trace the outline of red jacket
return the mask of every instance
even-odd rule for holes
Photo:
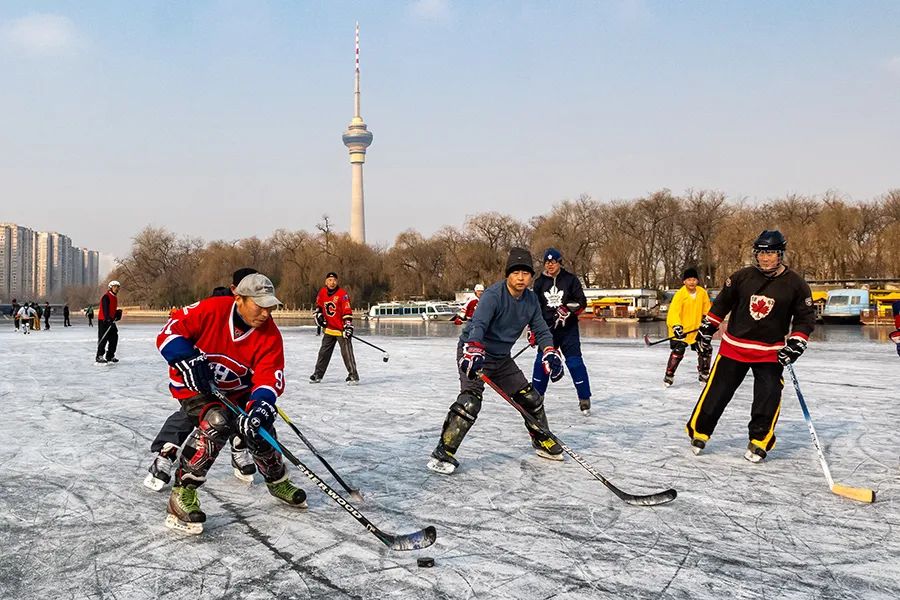
[[[117,309],[117,296],[110,289],[101,297],[98,312],[98,320],[101,321],[109,320],[111,321],[115,318]]]

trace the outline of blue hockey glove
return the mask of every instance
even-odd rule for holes
[[[562,358],[558,350],[552,347],[548,347],[544,351],[542,358],[542,363],[545,374],[549,375],[551,382],[558,382],[564,375],[563,363]]]
[[[777,352],[777,358],[782,365],[792,364],[800,357],[807,347],[807,342],[801,338],[792,337],[788,339],[787,344]]]
[[[246,415],[242,414],[238,416],[237,422],[240,435],[245,439],[250,438],[255,439],[259,430],[261,429],[271,430],[274,423],[277,412],[274,406],[262,400],[255,400]]]
[[[195,392],[206,395],[211,395],[214,382],[214,376],[206,355],[196,349],[195,354],[186,358],[172,362],[171,366],[177,370],[181,376],[186,387]]]
[[[484,362],[484,346],[479,342],[467,342],[463,348],[463,354],[459,361],[459,368],[462,373],[466,375],[468,379],[473,380],[476,378],[478,372],[482,369]]]

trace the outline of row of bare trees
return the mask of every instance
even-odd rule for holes
[[[428,238],[411,228],[399,234],[389,249],[353,243],[346,234],[335,232],[326,216],[313,232],[278,230],[268,239],[251,238],[203,243],[200,239],[177,236],[162,228],[147,228],[136,235],[130,254],[119,262],[113,276],[123,281],[123,302],[161,307],[186,304],[208,294],[216,286],[226,284],[232,270],[250,265],[269,275],[277,285],[279,297],[291,307],[309,306],[327,271],[336,270],[358,305],[409,297],[446,298],[479,282],[490,283],[500,278],[509,246],[530,247],[537,257],[549,245],[561,249],[566,267],[581,277],[586,286],[663,288],[678,285],[683,268],[695,265],[711,287],[718,287],[727,274],[750,262],[752,240],[764,229],[780,229],[788,239],[788,263],[810,280],[900,276],[900,189],[866,202],[852,202],[831,191],[819,197],[789,195],[756,206],[711,190],[690,190],[680,196],[662,190],[631,201],[598,202],[586,195],[558,203],[548,213],[524,221],[492,211],[468,217],[462,228],[444,227]]]

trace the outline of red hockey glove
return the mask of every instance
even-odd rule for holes
[[[468,379],[473,380],[476,378],[478,372],[482,369],[484,362],[484,346],[479,342],[467,342],[463,348],[463,354],[459,361],[459,370],[466,375]]]
[[[563,377],[564,373],[562,358],[558,350],[552,347],[548,347],[544,351],[542,359],[542,363],[545,374],[548,374],[552,382],[557,382]]]

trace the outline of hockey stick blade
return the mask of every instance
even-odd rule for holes
[[[649,347],[651,346],[651,342],[649,336],[650,335],[645,334],[644,337],[644,341],[646,346]]]
[[[436,530],[434,526],[427,526],[426,528],[409,534],[391,535],[380,532],[376,534],[385,544],[394,550],[401,551],[417,550],[429,547],[436,541]]]
[[[870,489],[845,486],[838,484],[834,484],[831,489],[834,494],[853,500],[865,503],[874,503],[876,496],[876,492]]]
[[[629,504],[636,506],[652,506],[664,504],[673,501],[677,496],[677,492],[673,489],[647,495],[637,495],[624,492],[608,480],[583,458],[565,444],[551,432],[543,430],[539,422],[520,405],[516,402],[495,383],[483,373],[479,373],[480,378],[499,395],[518,411],[531,426],[552,439],[581,466],[587,470],[593,477],[602,483],[619,498]]]

